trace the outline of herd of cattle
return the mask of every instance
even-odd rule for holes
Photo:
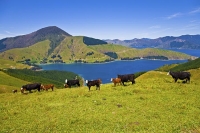
[[[31,84],[27,84],[22,86],[21,89],[21,93],[24,93],[24,91],[28,91],[31,92],[31,90],[36,90],[41,91],[39,90],[44,90],[48,91],[48,89],[51,89],[53,92],[54,86],[53,84],[45,85],[44,85],[40,83],[33,83]],[[117,75],[117,78],[111,78],[111,80],[114,84],[115,87],[117,84],[126,86],[125,85],[124,82],[132,82],[133,85],[135,82],[135,75],[133,74],[127,74],[123,75]],[[169,71],[167,74],[167,75],[171,75],[175,82],[177,82],[178,79],[182,80],[186,80],[183,82],[185,82],[189,81],[190,83],[190,79],[191,75],[190,72],[173,72]],[[100,86],[102,83],[101,79],[98,79],[94,80],[86,80],[85,82],[90,92],[91,85],[92,86],[96,86],[96,90],[100,90]],[[77,86],[81,87],[80,86],[79,78],[78,80],[77,77],[75,79],[69,80],[66,79],[65,82],[64,87],[67,88],[69,87],[70,88],[73,86]],[[13,90],[13,93],[16,93],[17,91],[18,90]]]

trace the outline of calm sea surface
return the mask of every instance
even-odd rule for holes
[[[142,71],[146,71],[153,70],[167,64],[179,63],[183,63],[188,61],[186,60],[170,60],[166,61],[162,60],[146,60],[142,59],[144,60],[126,61],[116,61],[107,63],[97,64],[85,64],[81,63],[67,64],[54,64],[42,65],[40,66],[44,69],[42,70],[55,70],[70,71],[78,74],[86,80],[91,80],[101,78],[103,83],[108,83],[112,82],[110,80],[111,78],[115,78],[117,75],[118,74],[125,74],[134,73]],[[200,57],[200,50],[193,50],[175,49],[169,49],[172,50],[185,53],[190,55]],[[64,81],[66,79],[63,79],[63,83]]]

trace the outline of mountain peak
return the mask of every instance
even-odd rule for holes
[[[25,47],[30,46],[36,43],[47,39],[53,42],[52,47],[54,47],[67,36],[72,36],[63,30],[55,26],[50,26],[48,27],[42,28],[36,31],[26,35],[19,36],[7,38],[0,40],[0,51],[3,51],[14,48],[21,48]]]
[[[40,29],[35,32],[36,34],[43,35],[55,34],[60,35],[71,36],[73,36],[63,30],[59,28],[56,26],[47,26],[49,27],[45,27]]]

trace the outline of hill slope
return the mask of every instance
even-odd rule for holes
[[[1,111],[0,115],[2,123],[0,124],[1,132],[9,132],[7,131],[17,132],[93,132],[99,133],[106,132],[164,132],[168,133],[175,132],[200,132],[200,112],[199,105],[200,101],[199,96],[200,91],[199,86],[199,74],[197,79],[192,79],[190,84],[183,84],[180,82],[174,84],[172,78],[164,73],[151,71],[144,74],[137,79],[136,80],[136,84],[132,85],[128,82],[126,86],[119,86],[115,87],[111,84],[102,85],[100,91],[96,91],[94,86],[89,93],[86,86],[75,89],[57,89],[53,92],[35,92],[31,94],[25,95],[18,93],[14,94],[8,93],[0,94],[0,101]],[[200,72],[200,70],[196,71],[191,70],[192,75]],[[26,126],[28,122],[30,126]]]

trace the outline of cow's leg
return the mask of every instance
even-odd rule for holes
[[[178,79],[177,78],[173,79],[175,80],[175,84],[176,83]]]
[[[190,84],[190,77],[187,78],[187,79],[189,82]]]
[[[78,83],[79,88],[80,87],[80,83]]]

